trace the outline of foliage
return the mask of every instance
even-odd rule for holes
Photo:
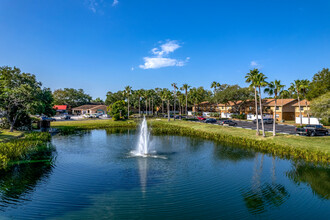
[[[231,117],[235,119],[242,119],[242,120],[247,118],[248,117],[244,114],[232,114]]]
[[[114,93],[109,91],[106,95],[105,105],[106,103],[106,105],[110,105],[118,101],[125,100],[125,97],[123,91],[118,91]]]
[[[63,88],[65,89],[60,89],[56,90],[53,92],[54,102],[55,105],[68,105],[72,107],[72,108],[87,104],[91,102],[91,96],[85,93],[83,89],[79,89],[67,88]]]
[[[54,149],[51,145],[46,144],[46,142],[50,141],[51,137],[49,133],[33,132],[26,134],[24,138],[18,139],[8,142],[0,143],[0,169],[7,168],[8,164],[13,161],[28,160],[40,160],[47,159]]]
[[[307,99],[310,100],[311,100],[320,96],[321,95],[326,93],[330,91],[330,70],[327,68],[323,68],[323,69],[314,75],[307,95]]]
[[[116,121],[120,120],[120,115],[121,114],[117,113],[113,115],[113,120]]]
[[[49,88],[45,88],[41,90],[38,90],[37,93],[37,100],[39,100],[38,102],[34,102],[34,103],[32,106],[31,114],[36,115],[42,115],[51,116],[55,115],[56,111],[53,107],[54,99],[51,91]]]
[[[322,119],[322,123],[325,125],[329,124],[330,122],[330,91],[325,94],[324,94],[313,100],[312,99],[311,106],[311,111],[314,116]]]
[[[102,99],[98,97],[98,98],[95,99],[91,101],[92,103],[96,104],[101,105],[105,104],[103,100]]]
[[[127,109],[126,102],[122,100],[123,101],[117,101],[111,105],[109,107],[110,111],[109,109],[109,114],[113,117],[115,117],[115,115],[119,115],[120,118],[120,114],[123,118],[126,117],[127,113]]]
[[[17,126],[19,120],[22,115],[27,115],[36,111],[40,113],[49,113],[49,109],[52,107],[51,104],[52,100],[48,89],[41,90],[41,83],[37,81],[35,75],[27,73],[22,73],[20,69],[15,67],[13,68],[5,66],[0,68],[0,110],[6,119],[10,126],[10,130],[13,131],[15,125]]]

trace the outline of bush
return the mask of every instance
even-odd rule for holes
[[[113,120],[116,121],[120,120],[121,118],[120,119],[120,114],[118,113],[113,115]]]
[[[241,114],[237,115],[233,114],[230,116],[235,119],[246,119],[246,115],[245,114]]]

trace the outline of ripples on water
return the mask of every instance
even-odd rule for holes
[[[53,143],[56,147],[56,159],[49,163],[27,163],[15,167],[0,176],[0,216],[16,219],[98,219],[102,218],[117,219],[203,219],[290,218],[327,219],[330,213],[330,168],[275,158],[256,152],[216,144],[202,139],[172,136],[154,136],[151,145],[158,155],[167,159],[130,157],[131,150],[135,148],[138,137],[134,131],[122,130],[95,130],[77,135],[53,137]]]

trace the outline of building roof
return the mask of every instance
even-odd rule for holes
[[[73,108],[73,110],[88,110],[103,109],[108,107],[105,105],[81,105],[83,106],[78,106],[80,107]]]
[[[310,101],[307,100],[301,100],[300,103],[301,107],[305,107],[306,105],[306,101],[307,101],[307,105],[309,106],[310,105]],[[299,107],[299,105],[297,101],[294,105],[293,103],[293,106],[298,107]]]
[[[53,109],[58,110],[67,110],[68,106],[66,105],[54,105]]]
[[[295,99],[277,99],[277,106],[283,106],[289,104],[291,104],[297,100]],[[266,106],[275,106],[275,99],[267,99],[267,102],[263,105]]]

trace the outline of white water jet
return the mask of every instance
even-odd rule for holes
[[[147,121],[145,117],[144,117],[140,127],[140,132],[139,139],[136,151],[135,152],[136,155],[141,156],[148,156],[149,150],[149,134],[150,134],[148,130]]]

